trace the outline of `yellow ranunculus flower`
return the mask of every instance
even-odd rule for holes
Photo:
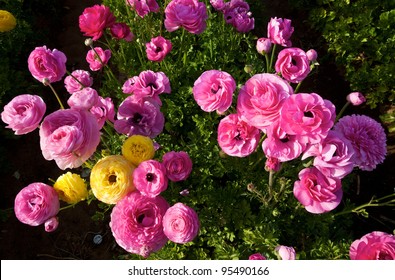
[[[142,162],[153,158],[155,153],[154,145],[152,140],[148,137],[140,135],[132,135],[125,141],[122,147],[122,153],[125,158],[131,162],[136,166],[137,166]]]
[[[0,32],[4,32],[9,31],[15,28],[16,24],[16,20],[14,16],[9,12],[4,10],[0,10]]]
[[[91,170],[90,183],[91,188],[96,198],[101,201],[108,204],[116,204],[121,199],[129,193],[135,190],[133,183],[133,172],[135,168],[126,158],[121,155],[111,155],[103,158],[97,162]]]
[[[68,172],[60,176],[56,181],[54,185],[54,188],[58,194],[59,198],[64,201],[70,204],[76,203],[86,199],[88,195],[87,185],[84,179],[83,179],[77,174],[72,173]]]

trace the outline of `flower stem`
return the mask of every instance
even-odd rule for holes
[[[276,46],[278,45],[274,44],[272,50],[270,62],[268,69],[269,74],[272,70],[272,68],[274,57],[275,52],[276,50]]]
[[[49,86],[52,91],[54,94],[59,104],[61,109],[65,109],[65,108],[62,103],[56,91],[53,87],[50,82],[44,81],[44,85]]]
[[[66,206],[59,209],[59,212],[66,209],[74,207],[78,202],[76,203],[70,204]]]
[[[69,76],[70,76],[82,86],[82,88],[85,88],[85,85],[73,75],[67,70],[68,71],[66,71]]]
[[[297,93],[302,83],[302,81],[300,81],[297,85],[294,91],[294,93]]]
[[[350,104],[350,102],[348,102],[342,107],[341,111],[337,115],[335,122],[336,123],[340,118],[346,109]]]

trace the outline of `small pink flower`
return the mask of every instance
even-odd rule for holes
[[[85,87],[79,91],[74,92],[69,98],[67,102],[71,109],[72,108],[80,110],[88,110],[92,108],[99,100],[99,96],[96,90],[90,87]]]
[[[223,11],[225,20],[227,23],[232,25],[238,32],[245,33],[250,31],[254,29],[254,25],[255,21],[250,10],[249,4],[242,0],[232,0],[226,3]]]
[[[147,58],[152,61],[157,62],[161,62],[171,50],[172,49],[172,45],[170,41],[165,39],[161,36],[156,37],[152,38],[150,42],[146,43],[146,50]]]
[[[99,129],[101,129],[104,125],[104,124],[107,120],[111,122],[112,123],[114,123],[115,119],[115,112],[114,105],[110,97],[104,98],[100,96],[99,97],[98,102],[92,107],[91,107],[90,111],[96,118],[98,122]]]
[[[103,34],[104,30],[114,24],[116,20],[115,16],[111,13],[110,8],[103,5],[95,5],[84,9],[83,13],[79,17],[79,25],[81,32],[83,32],[85,36],[92,37],[93,40],[98,40]]]
[[[346,98],[348,102],[355,106],[358,106],[366,102],[366,99],[362,93],[358,92],[350,92],[352,93],[348,94]]]
[[[124,39],[125,41],[130,42],[134,39],[134,35],[131,31],[128,25],[124,23],[116,23],[112,25],[111,24],[110,31],[112,36],[117,39]]]
[[[134,169],[133,174],[133,183],[136,188],[141,194],[149,197],[153,197],[157,196],[162,192],[166,190],[168,186],[168,179],[166,176],[166,169],[163,164],[155,160],[149,160],[142,162]]]
[[[11,128],[15,133],[15,135],[19,135],[26,134],[35,130],[39,125],[46,111],[46,104],[40,96],[35,95],[23,94],[24,95],[19,95],[13,98],[9,103],[4,106],[4,110],[1,114],[1,120],[9,125],[5,128]]]
[[[49,219],[57,215],[59,211],[60,204],[57,192],[50,186],[46,184],[37,182],[39,183],[32,183],[22,189],[17,195],[15,199],[14,207],[14,211],[16,216],[19,221],[25,224],[32,226],[36,226],[40,225],[44,223]]]
[[[278,253],[282,260],[295,260],[296,258],[296,253],[294,248],[286,246],[280,245],[275,248],[275,251]]]
[[[160,7],[159,6],[156,1],[157,0],[126,0],[128,5],[130,5],[132,9],[134,9],[138,15],[142,18],[144,18],[148,13],[153,12],[159,12]]]
[[[307,51],[306,54],[307,57],[310,62],[312,62],[316,61],[318,56],[317,52],[313,49],[311,49]]]
[[[98,71],[104,67],[108,62],[111,57],[111,51],[109,50],[104,50],[100,47],[95,47],[94,50],[89,50],[86,57],[86,60],[89,64],[90,69],[93,71]]]
[[[285,19],[274,17],[276,18],[271,18],[267,28],[268,37],[272,42],[272,43],[280,45],[286,47],[291,47],[292,43],[291,44],[290,37],[291,37],[294,30],[294,29],[291,25],[291,20],[287,19]]]
[[[200,225],[198,216],[196,212],[190,207],[182,203],[176,203],[167,210],[163,218],[163,229],[166,236],[172,241],[176,243],[183,244],[187,243],[193,240],[197,235],[199,231]]]
[[[395,236],[384,232],[374,231],[367,234],[356,240],[351,244],[349,252],[350,258],[352,260],[395,260]]]
[[[276,158],[272,157],[268,157],[265,163],[265,170],[267,171],[278,172],[280,170],[281,166],[281,162]]]
[[[93,84],[93,79],[88,71],[80,70],[75,70],[68,76],[64,79],[64,83],[67,91],[71,94],[84,88],[85,87],[91,87]]]
[[[249,256],[249,260],[266,260],[266,257],[259,253],[255,253]]]
[[[227,154],[231,156],[241,157],[245,157],[249,155],[254,152],[259,142],[260,136],[260,131],[256,128],[246,123],[245,121],[241,120],[238,114],[230,114],[222,119],[219,124],[218,129],[218,138],[217,138],[219,145],[223,151]]]
[[[169,180],[176,182],[179,181],[186,180],[190,174],[192,170],[192,161],[187,153],[183,151],[178,152],[170,151],[163,155],[162,160],[163,164],[166,169],[166,173]]]
[[[58,217],[53,217],[49,219],[44,223],[46,233],[47,232],[51,232],[55,231],[58,227],[59,223],[59,221]]]
[[[225,7],[225,3],[224,0],[210,0],[210,3],[215,10],[218,11],[223,11]]]
[[[305,79],[310,72],[310,64],[307,56],[305,52],[298,48],[286,48],[279,52],[277,60],[275,64],[275,68],[276,72],[281,73],[282,77],[286,80],[292,83],[299,83]]]
[[[231,106],[233,93],[236,88],[236,83],[232,76],[226,72],[217,70],[209,70],[202,73],[199,78],[195,82],[192,91],[195,100],[203,111],[211,112],[216,110],[218,114],[222,114]]]
[[[271,50],[272,44],[270,40],[270,39],[261,37],[263,38],[261,38],[258,39],[256,44],[256,48],[258,52],[259,53],[263,55],[268,54]]]

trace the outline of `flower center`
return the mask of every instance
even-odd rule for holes
[[[155,50],[156,53],[157,51],[157,53],[162,51],[162,48],[157,46]]]
[[[212,93],[215,94],[222,88],[220,85],[214,85],[216,84],[212,85],[211,90]]]
[[[136,124],[140,122],[142,119],[142,115],[138,113],[135,113],[131,119],[132,122]]]
[[[289,140],[288,136],[285,137],[279,140],[283,143],[287,143]]]
[[[137,221],[140,225],[142,223],[145,217],[145,215],[143,214],[142,214],[137,217]]]
[[[306,112],[304,112],[304,117],[312,118],[315,116],[311,113],[313,112],[308,111]]]
[[[150,182],[152,182],[153,181],[155,177],[153,173],[147,173],[146,176],[146,180]]]
[[[112,184],[116,183],[117,179],[117,176],[115,174],[111,174],[108,179],[109,183]]]

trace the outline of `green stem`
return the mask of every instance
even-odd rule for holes
[[[269,74],[270,70],[269,72],[269,65],[270,67],[269,62],[269,56],[266,52],[265,54],[266,68],[266,70]]]
[[[59,209],[59,212],[66,209],[74,207],[78,202],[76,203],[74,203],[66,206]]]
[[[66,71],[69,76],[70,76],[82,86],[82,88],[85,88],[85,85],[73,75],[67,70],[68,71]]]
[[[268,69],[269,74],[272,70],[272,68],[274,57],[274,56],[276,49],[277,45],[275,44],[274,43],[272,50],[270,62]]]
[[[61,109],[65,109],[65,108],[62,103],[56,91],[55,90],[52,86],[50,82],[46,83],[43,84],[49,86],[52,91],[54,94],[59,104]]]
[[[337,116],[335,122],[336,123],[340,118],[346,109],[350,104],[350,102],[347,102],[342,108],[338,115]]]
[[[297,85],[294,91],[294,93],[297,93],[302,83],[302,81],[300,81]]]

